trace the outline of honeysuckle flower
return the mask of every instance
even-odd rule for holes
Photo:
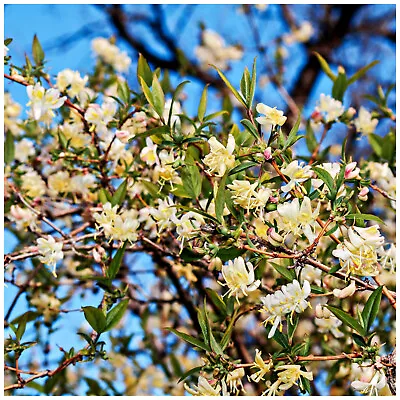
[[[176,170],[173,166],[173,164],[176,160],[172,149],[168,154],[167,150],[163,150],[158,154],[159,164],[154,167],[153,174],[153,181],[159,183],[162,187],[165,183],[169,182],[172,188],[174,184],[181,184],[182,182],[181,178]],[[171,189],[172,193],[174,189]]]
[[[210,152],[205,157],[203,161],[209,168],[208,171],[210,173],[214,173],[218,177],[222,177],[225,173],[225,172],[233,167],[235,162],[235,157],[233,153],[235,149],[235,140],[233,136],[229,134],[226,148],[222,143],[221,143],[214,137],[210,138],[208,142],[210,146]]]
[[[210,64],[216,66],[221,69],[227,69],[229,61],[242,59],[243,51],[235,46],[226,46],[224,39],[217,33],[211,30],[207,29],[202,32],[202,45],[195,47],[195,54],[201,64],[202,68],[206,69],[210,68]]]
[[[107,98],[101,106],[94,103],[89,105],[85,113],[85,120],[92,124],[96,126],[97,133],[104,134],[107,132],[107,124],[112,121],[113,117],[117,110],[117,103],[113,99]]]
[[[60,300],[52,294],[43,293],[35,292],[30,301],[31,304],[36,307],[37,311],[42,314],[43,314],[45,322],[49,322],[54,317],[58,315],[61,304]]]
[[[329,95],[321,94],[316,109],[319,112],[324,116],[325,122],[331,122],[335,121],[344,113],[345,109],[342,103],[338,100],[334,99]]]
[[[356,130],[364,135],[368,135],[374,133],[376,127],[379,121],[377,118],[372,118],[371,114],[367,109],[362,106],[361,105],[358,115],[358,117],[354,119],[354,124],[356,128]]]
[[[89,174],[81,175],[76,175],[70,178],[69,187],[70,191],[75,193],[79,193],[83,195],[86,195],[90,193],[90,189],[94,188],[94,187],[96,183],[96,178],[93,174],[87,173]]]
[[[301,287],[299,281],[295,280],[292,282],[283,286],[273,294],[269,294],[261,299],[263,305],[261,311],[263,312],[267,312],[268,316],[263,322],[266,326],[269,321],[273,325],[268,335],[268,338],[273,337],[277,328],[282,322],[282,318],[288,314],[299,313],[303,312],[310,305],[307,299],[311,292],[310,283],[306,280],[304,280],[303,287]]]
[[[311,206],[311,201],[309,197],[305,196],[300,206],[300,201],[297,197],[293,201],[284,203],[277,205],[277,212],[281,218],[280,228],[288,234],[290,233],[296,236],[298,236],[304,233],[311,244],[315,238],[315,227],[317,226],[316,221],[319,215],[320,204],[319,201],[317,207],[313,210]]]
[[[197,231],[204,222],[204,220],[201,215],[193,212],[189,212],[184,214],[178,219],[174,213],[171,217],[172,222],[176,227],[176,231],[178,235],[178,240],[181,239],[181,251],[183,248],[184,240],[189,239],[195,235]]]
[[[281,365],[276,368],[276,371],[282,371],[278,373],[278,379],[281,383],[279,386],[279,390],[286,390],[293,386],[293,385],[297,385],[298,380],[301,388],[303,388],[301,380],[299,380],[301,376],[308,380],[313,380],[313,375],[311,371],[306,372],[301,370],[301,365]]]
[[[333,290],[333,294],[334,296],[342,299],[348,297],[352,296],[355,293],[356,289],[355,281],[353,279],[350,284],[346,287],[343,289],[335,289]]]
[[[164,200],[158,199],[158,207],[150,208],[150,213],[157,223],[159,233],[166,229],[174,227],[172,220],[176,214],[177,210],[173,201],[169,196]]]
[[[113,67],[116,71],[121,72],[127,72],[129,69],[131,63],[131,59],[124,50],[122,53],[119,48],[113,44],[108,40],[104,38],[96,38],[92,40],[92,48],[95,53],[105,62]]]
[[[128,143],[130,139],[134,138],[137,135],[142,133],[146,131],[147,123],[147,117],[145,113],[141,111],[134,114],[133,117],[124,122],[120,129],[116,131],[116,137],[123,143]]]
[[[48,186],[52,194],[56,195],[60,193],[68,193],[70,190],[70,177],[68,172],[66,171],[59,171],[54,174],[50,175],[48,178]]]
[[[244,393],[244,390],[243,385],[241,380],[245,375],[245,373],[244,368],[238,368],[228,373],[226,377],[226,383],[228,387],[230,393],[238,394],[241,389]]]
[[[345,179],[352,179],[359,178],[359,174],[360,170],[357,166],[357,162],[352,162],[348,164],[347,164],[345,168]]]
[[[386,192],[391,198],[396,199],[396,178],[392,171],[387,163],[382,164],[377,162],[368,162],[368,169],[370,173],[370,176],[372,180],[376,181],[377,185]],[[393,199],[390,204],[391,204],[392,208],[396,209],[396,203]]]
[[[64,135],[67,141],[69,141],[70,146],[77,148],[84,147],[88,146],[91,141],[91,136],[87,134],[83,133],[84,132],[83,128],[83,124],[81,121],[77,122],[73,121],[74,122],[64,122],[64,124],[58,127]]]
[[[315,314],[316,318],[321,319],[326,319],[330,318],[331,314],[330,310],[322,305],[321,304],[317,304],[317,305],[315,308]]]
[[[15,223],[18,230],[24,230],[28,227],[33,230],[37,228],[37,222],[38,218],[36,214],[27,208],[22,208],[17,205],[12,205],[10,209],[10,215],[8,216],[9,220]]]
[[[320,284],[321,280],[322,271],[316,268],[309,265],[304,265],[306,266],[297,267],[296,270],[297,274],[298,272],[299,274],[301,269],[301,277],[311,283]]]
[[[324,313],[322,317],[318,316],[315,319],[315,323],[318,327],[318,332],[326,334],[330,331],[335,338],[339,338],[344,337],[344,333],[337,328],[342,325],[342,321],[337,318],[327,309],[323,307]]]
[[[179,125],[180,119],[179,114],[182,114],[182,109],[180,104],[178,101],[174,101],[173,105],[172,103],[172,99],[168,99],[165,103],[164,107],[163,116],[164,121],[167,122],[168,120],[171,107],[171,103],[172,105],[172,110],[171,119],[170,123],[173,127],[175,123]]]
[[[395,244],[392,243],[386,251],[383,247],[377,250],[377,252],[380,258],[380,263],[382,266],[382,268],[386,268],[388,266],[390,270],[390,271],[394,271],[396,264],[396,248]]]
[[[263,126],[266,130],[273,128],[278,125],[278,126],[282,126],[286,121],[287,117],[283,115],[283,111],[277,109],[276,107],[272,108],[262,103],[258,103],[256,107],[257,112],[266,116],[256,117],[256,121]]]
[[[363,394],[371,396],[378,396],[378,392],[386,386],[387,381],[385,373],[381,370],[377,370],[370,381],[358,380],[352,382],[351,385],[353,389]]]
[[[142,161],[146,162],[147,165],[151,166],[159,163],[159,161],[156,150],[157,150],[157,144],[154,144],[150,137],[146,137],[146,147],[143,148],[140,154],[140,157]]]
[[[55,277],[57,277],[55,270],[56,270],[56,265],[59,260],[63,259],[64,255],[62,250],[63,246],[63,242],[56,242],[54,238],[50,235],[48,235],[47,239],[43,238],[37,239],[38,250],[40,254],[39,259],[42,263],[54,268],[52,272]]]
[[[369,188],[365,186],[361,188],[358,194],[358,199],[362,201],[367,201],[368,199]]]
[[[226,186],[232,191],[233,202],[238,205],[248,210],[251,209],[265,206],[265,205],[272,193],[270,189],[266,188],[261,188],[257,193],[255,190],[258,185],[258,181],[252,184],[246,180],[235,180],[230,184]]]
[[[30,168],[21,176],[22,182],[21,187],[23,192],[25,192],[27,196],[34,198],[43,196],[46,192],[46,185],[42,178],[37,172]]]
[[[239,295],[241,292],[244,296],[248,296],[248,292],[251,292],[257,289],[262,282],[259,280],[255,280],[253,264],[249,262],[245,263],[244,259],[242,257],[238,257],[233,260],[229,260],[227,265],[222,266],[222,274],[224,279],[226,283],[221,285],[227,285],[229,289],[225,295],[228,294],[228,297],[235,296],[239,303]]]
[[[255,360],[252,367],[250,368],[255,368],[259,370],[257,371],[250,376],[249,379],[255,382],[259,382],[261,380],[265,380],[264,376],[270,371],[273,366],[273,363],[271,359],[266,363],[262,358],[262,354],[260,350],[256,349],[255,352],[256,350]]]
[[[285,167],[280,170],[286,176],[290,178],[289,182],[281,187],[281,189],[285,194],[296,187],[296,186],[310,178],[313,174],[311,167],[303,162],[299,164],[299,163],[296,159],[289,164]]]
[[[51,110],[60,108],[64,103],[67,98],[65,96],[61,97],[59,90],[52,88],[45,90],[46,89],[37,82],[34,86],[32,85],[27,86],[27,93],[30,100],[26,105],[31,107],[31,112],[32,118],[36,120],[40,120],[44,116]]]
[[[287,34],[283,35],[283,39],[285,43],[285,44],[290,45],[297,42],[300,43],[304,43],[309,41],[312,36],[314,32],[314,31],[313,27],[311,23],[307,21],[303,21],[300,26],[300,27],[294,30],[289,34]]]
[[[381,248],[384,241],[384,239],[380,234],[378,224],[367,228],[352,227],[348,229],[348,241],[346,238],[343,243],[339,244],[336,249],[332,252],[332,255],[339,258],[341,266],[354,274],[362,276],[375,276],[379,273],[378,268],[377,249]]]
[[[200,375],[198,379],[198,384],[193,386],[192,388],[185,383],[184,382],[184,387],[187,392],[194,396],[220,396],[221,388],[222,387],[218,384],[214,387],[212,386],[206,378]]]
[[[79,71],[73,71],[70,69],[66,69],[59,72],[57,76],[56,84],[58,89],[63,92],[67,90],[68,95],[72,97],[76,97],[83,89],[84,91],[85,86],[88,81],[88,76],[81,77]]]
[[[9,49],[6,45],[3,44],[4,48],[4,57],[6,57],[8,53]]]
[[[16,143],[15,144],[15,159],[21,162],[26,162],[29,158],[31,156],[35,154],[35,149],[32,141],[29,140],[25,138],[23,138],[23,139]]]

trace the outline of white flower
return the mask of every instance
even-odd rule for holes
[[[301,204],[298,198],[296,198],[290,202],[286,202],[277,206],[277,212],[281,218],[281,224],[277,224],[288,234],[290,233],[296,236],[300,236],[304,233],[311,244],[314,241],[315,237],[316,220],[319,214],[320,202],[314,211],[312,210],[310,197],[305,196]]]
[[[54,174],[49,176],[48,179],[48,186],[53,195],[57,195],[59,193],[68,193],[70,190],[70,177],[68,172],[66,171],[59,171]]]
[[[121,52],[118,47],[110,43],[110,41],[104,38],[96,38],[92,40],[92,48],[95,53],[105,62],[110,65],[114,67],[116,71],[121,72],[127,72],[130,66],[131,62],[130,58],[125,51]]]
[[[34,155],[35,153],[35,149],[33,143],[29,140],[25,138],[23,138],[23,139],[15,144],[15,159],[21,162],[26,162],[30,156]]]
[[[200,375],[198,379],[198,383],[196,387],[194,384],[193,388],[191,388],[185,383],[184,382],[184,387],[187,391],[188,392],[194,396],[220,396],[221,388],[219,384],[214,387],[210,385],[210,384],[206,378]]]
[[[63,259],[64,255],[62,251],[63,243],[61,242],[56,242],[54,238],[49,235],[47,239],[41,238],[37,239],[38,250],[41,255],[38,259],[43,263],[53,268],[52,274],[57,277],[55,270],[56,269],[56,265],[59,260]]]
[[[353,295],[354,294],[356,290],[355,282],[353,279],[350,284],[346,288],[342,289],[335,289],[333,290],[333,294],[334,296],[342,299],[343,298],[349,297]]]
[[[143,148],[140,154],[140,157],[142,161],[146,162],[147,165],[151,166],[155,164],[159,164],[159,162],[156,150],[157,150],[157,144],[154,144],[150,137],[146,137],[146,147]]]
[[[339,100],[333,99],[330,95],[321,94],[319,101],[316,108],[317,111],[324,115],[326,122],[332,122],[336,120],[343,114],[345,110],[343,104]]]
[[[271,369],[273,367],[273,363],[272,360],[268,360],[266,364],[262,358],[260,350],[256,349],[255,361],[254,362],[252,367],[250,368],[256,368],[259,370],[258,371],[252,374],[249,378],[249,379],[254,381],[255,382],[259,382],[260,380],[264,380],[264,375],[268,373]]]
[[[240,388],[244,391],[243,385],[241,380],[245,375],[245,373],[244,368],[238,368],[234,370],[230,372],[229,372],[226,378],[226,382],[230,393],[238,394],[240,390]]]
[[[378,391],[384,388],[387,382],[385,374],[382,370],[377,370],[369,382],[359,381],[357,380],[352,382],[351,385],[353,389],[363,394],[366,394],[370,396],[378,396]]]
[[[297,381],[299,380],[301,376],[308,380],[313,380],[313,376],[312,372],[301,371],[301,365],[284,365],[276,367],[276,371],[283,371],[278,373],[278,379],[281,383],[278,390],[286,390],[293,386],[293,385],[297,385]],[[300,386],[302,389],[302,384],[300,379]]]
[[[179,126],[180,119],[179,114],[182,114],[182,109],[180,104],[178,101],[174,101],[173,106],[172,104],[171,120],[170,122],[172,127],[175,123]],[[172,103],[172,99],[168,99],[165,103],[164,107],[163,116],[164,121],[167,123]]]
[[[156,221],[158,228],[158,233],[166,229],[174,227],[173,220],[176,214],[177,210],[173,201],[170,197],[169,197],[164,200],[158,199],[158,208],[150,208],[150,214]]]
[[[84,147],[88,146],[91,141],[91,136],[82,132],[84,132],[83,125],[82,121],[74,121],[69,123],[64,121],[64,124],[59,127],[61,131],[64,135],[67,141],[69,140],[70,146],[77,148]]]
[[[171,221],[176,225],[176,231],[178,235],[178,240],[181,239],[181,251],[183,248],[184,240],[189,239],[195,235],[197,231],[204,222],[204,219],[198,214],[193,212],[189,212],[184,214],[178,219],[174,213],[171,217]]]
[[[361,106],[359,111],[358,116],[355,120],[354,118],[354,124],[356,128],[356,130],[364,135],[368,135],[374,133],[376,127],[379,121],[377,118],[372,118],[371,114],[367,109],[362,106]]]
[[[6,45],[3,44],[4,48],[4,57],[6,57],[8,53],[9,49]]]
[[[229,60],[236,60],[241,59],[243,55],[243,51],[234,46],[226,46],[223,38],[217,33],[211,30],[204,30],[202,33],[202,45],[195,48],[195,55],[200,61],[202,68],[206,69],[210,68],[210,63],[221,69],[227,69]]]
[[[31,111],[33,119],[39,120],[46,115],[48,111],[59,108],[62,106],[67,98],[65,96],[60,98],[60,94],[59,90],[51,88],[47,90],[38,83],[33,86],[31,85],[27,86],[27,93],[30,100],[26,105],[31,106]]]
[[[231,169],[234,165],[235,161],[235,157],[233,154],[235,147],[235,140],[233,136],[229,134],[226,148],[214,137],[210,138],[208,142],[210,146],[210,153],[206,155],[203,161],[209,168],[208,172],[212,173],[216,173],[216,176],[221,177],[224,175],[227,169]]]
[[[46,184],[38,173],[34,169],[29,168],[21,177],[22,181],[21,187],[24,192],[30,197],[34,198],[43,196],[46,192]]]
[[[256,120],[259,124],[263,125],[266,130],[270,129],[275,127],[276,125],[281,126],[287,121],[287,117],[283,115],[283,111],[277,109],[276,107],[272,108],[262,103],[258,103],[256,107],[257,112],[266,116],[258,117],[257,116]]]
[[[88,76],[81,77],[79,71],[73,71],[70,69],[66,69],[59,72],[57,76],[57,88],[62,92],[66,90],[69,96],[73,97],[77,96],[80,92],[84,90],[85,86],[88,81]]]
[[[332,252],[332,255],[340,259],[341,266],[347,268],[350,273],[362,276],[375,276],[379,273],[378,269],[377,250],[381,248],[384,242],[384,238],[380,234],[378,224],[367,228],[351,227],[347,231],[348,237],[348,241],[346,238],[343,243],[339,244],[336,249]]]
[[[142,133],[146,131],[147,121],[147,117],[144,112],[140,111],[140,112],[135,113],[133,117],[128,119],[116,133],[117,138],[123,143],[128,143],[130,139],[134,138],[137,135]]]
[[[222,285],[227,285],[229,289],[227,293],[230,296],[235,295],[238,302],[239,302],[238,296],[241,292],[245,297],[249,294],[246,292],[251,292],[257,289],[261,282],[259,279],[255,281],[254,270],[252,263],[248,262],[245,264],[243,257],[238,257],[233,260],[229,260],[228,264],[222,267],[222,275],[226,282],[227,283]]]
[[[112,121],[113,117],[117,110],[117,102],[110,98],[107,98],[101,106],[98,104],[93,103],[89,105],[85,113],[85,120],[90,123],[94,124],[99,134],[103,134],[107,132],[107,124]]]
[[[38,312],[43,313],[44,319],[47,322],[51,321],[52,317],[59,315],[59,309],[61,304],[60,300],[56,298],[53,294],[42,293],[36,292],[30,301],[31,304],[36,307]]]
[[[270,189],[266,188],[260,188],[258,192],[254,191],[258,185],[258,181],[252,184],[246,180],[234,180],[231,184],[227,185],[232,192],[232,196],[234,203],[248,210],[251,209],[265,206],[265,205],[272,193]]]
[[[303,21],[298,29],[293,30],[290,34],[287,34],[283,35],[283,39],[286,44],[290,45],[297,42],[301,43],[308,42],[312,36],[314,32],[314,30],[310,22],[306,21]]]
[[[283,285],[280,290],[277,291],[273,294],[269,294],[261,299],[263,306],[261,311],[268,312],[268,317],[264,322],[265,326],[270,321],[273,325],[268,335],[268,338],[273,337],[277,328],[281,323],[284,316],[288,314],[292,314],[295,312],[299,313],[304,311],[310,304],[306,300],[311,292],[311,288],[309,283],[306,279],[304,282],[303,287],[301,287],[298,281],[295,280],[287,285]]]
[[[280,189],[285,193],[286,193],[295,188],[295,186],[303,182],[312,177],[313,173],[311,167],[303,162],[299,164],[296,159],[289,164],[280,171],[291,180]]]
[[[337,318],[326,308],[324,308],[324,314],[321,319],[318,315],[315,319],[315,323],[318,327],[318,331],[321,333],[326,333],[331,332],[334,337],[336,338],[340,338],[344,336],[344,333],[339,330],[338,327],[342,325],[342,321],[341,321]]]
[[[15,223],[18,230],[25,230],[28,226],[32,229],[37,229],[37,215],[29,209],[25,208],[21,208],[20,206],[12,205],[10,209],[10,213],[9,220]]]

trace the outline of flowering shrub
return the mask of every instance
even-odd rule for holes
[[[68,372],[85,362],[110,363],[124,374],[125,393],[141,394],[149,384],[171,394],[213,395],[314,393],[317,383],[342,389],[342,393],[376,394],[393,386],[393,363],[395,304],[395,246],[392,226],[395,210],[394,148],[390,140],[377,140],[375,128],[382,119],[394,120],[393,112],[386,107],[387,93],[379,94],[372,109],[347,107],[342,100],[347,88],[370,69],[375,62],[349,77],[341,67],[336,75],[318,53],[319,62],[332,82],[332,94],[321,94],[312,115],[299,112],[294,126],[277,106],[253,102],[257,81],[255,59],[250,72],[246,67],[240,82],[230,82],[223,71],[244,52],[239,47],[229,46],[214,32],[205,29],[196,52],[203,69],[215,69],[237,103],[243,118],[239,121],[229,108],[208,113],[206,86],[198,102],[197,116],[186,113],[182,94],[186,81],[174,87],[163,70],[153,70],[140,54],[137,63],[138,90],[121,73],[128,71],[132,59],[107,38],[94,38],[92,46],[98,60],[93,72],[85,76],[67,68],[51,78],[39,40],[33,39],[33,58],[23,66],[13,66],[11,40],[5,41],[11,53],[4,58],[10,72],[4,78],[26,87],[27,115],[7,92],[5,96],[5,226],[19,239],[17,248],[5,256],[5,292],[14,285],[19,291],[5,317],[10,334],[5,344],[6,391],[29,388],[49,395],[59,386],[64,394],[69,391]],[[72,311],[86,318],[78,333],[85,343],[81,348],[61,348],[62,358],[53,370],[37,364],[34,349],[41,344],[40,328],[54,329],[54,324]],[[336,123],[367,136],[373,148],[369,157],[354,162],[344,143],[337,158],[321,150],[322,142]],[[134,285],[129,277],[138,273],[132,255],[145,253],[151,256],[158,279]],[[131,313],[144,333],[137,352],[132,351],[124,328]],[[314,29],[306,22],[283,39],[286,44],[309,41]],[[150,354],[152,364],[144,367],[137,362],[134,370],[124,368],[127,358],[134,359],[142,352]],[[11,315],[16,302],[24,292],[30,310],[18,316]],[[81,370],[92,394],[105,394],[105,389]],[[113,370],[103,369],[103,380],[114,395],[120,392],[113,386]],[[25,329],[36,328],[36,340],[28,341]],[[99,303],[91,303],[90,294],[102,294]],[[304,143],[310,155],[302,156],[298,150]],[[151,296],[143,294],[153,285]],[[70,309],[79,300],[78,310]]]

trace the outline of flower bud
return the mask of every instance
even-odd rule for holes
[[[99,246],[93,248],[92,255],[93,253],[93,257],[96,262],[100,263],[102,259],[105,254],[105,249],[103,247]]]
[[[267,232],[268,238],[269,243],[276,247],[280,246],[283,243],[284,239],[281,235],[276,232],[273,228],[269,228]]]
[[[272,159],[272,151],[271,147],[268,147],[264,152],[264,157],[266,161],[268,161]]]
[[[355,166],[357,166],[357,162],[351,162],[350,164],[346,165],[345,170],[345,179],[351,179],[358,178],[359,176],[360,169]]]
[[[331,312],[326,308],[319,304],[316,307],[315,311],[317,319],[318,318],[322,318],[326,319],[330,318],[331,314]]]
[[[335,289],[333,290],[333,294],[334,296],[342,299],[353,295],[355,293],[356,289],[355,283],[353,280],[350,285],[345,288],[341,290],[339,289]]]
[[[358,195],[359,200],[363,201],[367,201],[368,197],[369,189],[368,187],[363,187],[360,191]]]
[[[123,143],[128,143],[128,142],[130,135],[128,131],[124,130],[117,130],[116,133],[116,137]]]
[[[345,74],[345,70],[343,66],[339,65],[338,68],[338,74]]]
[[[210,261],[208,269],[212,271],[213,270],[215,270],[220,271],[222,268],[222,262],[220,258],[219,257],[215,257]]]
[[[311,115],[311,119],[315,122],[321,122],[323,120],[323,116],[322,115],[318,110],[314,110],[312,114]]]

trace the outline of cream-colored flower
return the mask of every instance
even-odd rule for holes
[[[244,393],[244,390],[243,385],[241,380],[245,375],[245,373],[244,368],[238,368],[234,370],[230,372],[229,372],[226,378],[226,383],[228,387],[230,393],[238,394],[241,389]]]
[[[210,146],[210,153],[206,155],[203,161],[209,168],[208,172],[215,173],[216,176],[221,177],[225,174],[225,172],[233,167],[235,162],[235,157],[233,153],[235,149],[235,140],[233,136],[229,134],[226,148],[214,137],[210,138],[208,142]]]
[[[121,142],[126,144],[133,138],[137,135],[142,133],[146,131],[147,121],[147,117],[144,112],[140,111],[140,112],[135,113],[133,117],[128,119],[122,126],[119,130],[116,131],[116,136]]]
[[[313,380],[313,376],[312,372],[301,371],[301,365],[284,365],[276,367],[276,371],[282,371],[278,373],[278,378],[281,382],[280,387],[279,385],[279,390],[286,390],[293,386],[293,385],[297,385],[297,380],[298,382],[301,376],[308,380]],[[300,386],[302,389],[302,384],[300,379]]]
[[[192,388],[185,383],[184,382],[184,387],[188,393],[192,394],[194,396],[220,396],[221,388],[222,387],[218,384],[214,387],[210,384],[206,378],[200,375],[198,379],[198,383],[196,387],[194,384]]]
[[[59,260],[63,259],[64,255],[62,250],[63,246],[63,242],[56,242],[54,238],[49,234],[47,239],[41,238],[37,239],[38,250],[41,256],[39,256],[39,260],[43,263],[53,268],[52,274],[57,277],[55,270],[56,270],[56,265]]]
[[[141,150],[140,157],[142,161],[146,162],[147,165],[151,166],[155,164],[159,164],[159,160],[157,154],[157,144],[154,144],[150,137],[147,137],[146,140],[146,147],[145,147]]]
[[[22,182],[21,187],[23,192],[25,192],[27,196],[34,198],[43,196],[46,192],[46,185],[42,178],[37,172],[30,168],[29,168],[23,176],[22,174]]]
[[[52,318],[58,315],[61,304],[60,300],[52,294],[42,293],[36,292],[32,297],[30,303],[35,306],[38,312],[43,314],[45,322],[50,322]]]
[[[273,128],[278,125],[278,126],[282,126],[286,121],[287,117],[283,115],[283,111],[277,109],[276,107],[272,108],[262,103],[258,103],[256,107],[257,112],[266,116],[258,117],[257,116],[256,121],[263,126],[266,130]]]
[[[381,370],[377,370],[370,381],[358,380],[352,382],[351,385],[353,389],[363,394],[371,396],[378,396],[378,392],[386,386],[387,381],[385,373]]]
[[[73,71],[70,69],[66,69],[59,72],[57,76],[57,88],[62,92],[66,91],[70,97],[74,97],[78,95],[82,91],[84,90],[85,86],[88,81],[88,76],[81,77],[79,71]]]
[[[29,140],[25,138],[22,139],[15,144],[15,159],[23,163],[27,161],[29,157],[35,154],[35,149],[33,143]]]
[[[238,257],[233,260],[229,260],[227,265],[222,266],[222,274],[224,279],[226,283],[222,285],[227,285],[229,289],[227,293],[229,297],[234,295],[239,303],[239,294],[242,293],[245,297],[249,294],[246,292],[251,292],[257,289],[261,283],[260,279],[255,281],[254,270],[252,263],[248,262],[246,264],[242,257]]]
[[[52,194],[56,195],[60,193],[68,193],[70,190],[70,177],[68,172],[66,171],[59,171],[54,174],[50,175],[48,178],[48,186]]]
[[[311,167],[303,162],[299,164],[299,163],[296,159],[289,164],[285,167],[280,170],[286,176],[290,178],[290,181],[280,188],[285,193],[286,193],[293,189],[301,183],[312,177],[313,173]]]
[[[60,98],[60,94],[59,90],[51,88],[47,90],[38,83],[37,82],[34,86],[32,85],[27,86],[27,93],[30,100],[27,105],[31,107],[31,112],[32,118],[36,120],[40,120],[44,116],[50,111],[54,109],[60,108],[64,103],[67,98],[65,96]]]
[[[321,94],[320,97],[319,102],[317,105],[316,110],[321,113],[324,117],[326,122],[331,122],[335,121],[344,113],[345,109],[342,103],[338,100],[334,99],[329,95]]]
[[[342,321],[335,317],[327,308],[323,308],[324,312],[323,316],[317,316],[315,319],[315,323],[318,327],[318,331],[325,334],[331,332],[335,338],[339,338],[344,337],[344,333],[337,329],[342,325]]]
[[[132,60],[125,51],[121,52],[119,48],[111,43],[110,41],[104,38],[96,38],[92,40],[92,48],[95,53],[105,62],[110,65],[114,67],[116,71],[121,72],[127,72],[129,69]]]
[[[283,41],[288,45],[290,45],[296,43],[304,43],[309,41],[312,36],[314,32],[314,30],[312,24],[308,21],[303,21],[300,26],[299,28],[293,30],[291,33],[283,35]]]
[[[262,354],[260,350],[256,349],[255,361],[254,362],[252,367],[250,368],[256,368],[259,370],[258,371],[252,374],[249,378],[249,379],[254,381],[255,382],[259,382],[260,380],[264,380],[264,375],[268,373],[271,369],[273,367],[273,363],[271,359],[266,363],[262,358]]]
[[[10,209],[10,215],[8,216],[9,220],[15,223],[18,230],[25,230],[26,228],[37,229],[37,222],[38,218],[36,214],[30,210],[26,208],[21,208],[20,206],[12,205]]]
[[[343,289],[335,289],[333,290],[333,294],[334,296],[342,299],[348,297],[352,296],[355,293],[356,289],[355,281],[353,279],[350,284],[351,285],[349,285]]]
[[[361,106],[359,111],[358,116],[355,120],[354,118],[354,124],[356,128],[356,130],[364,135],[368,135],[374,133],[376,127],[379,121],[377,118],[372,118],[371,114],[367,109],[362,106]]]
[[[255,189],[256,189],[258,185],[258,181],[252,184],[246,180],[234,180],[231,184],[227,185],[232,192],[233,202],[238,205],[248,210],[260,207],[264,207],[272,193],[270,189],[266,188],[260,188],[256,193]]]

